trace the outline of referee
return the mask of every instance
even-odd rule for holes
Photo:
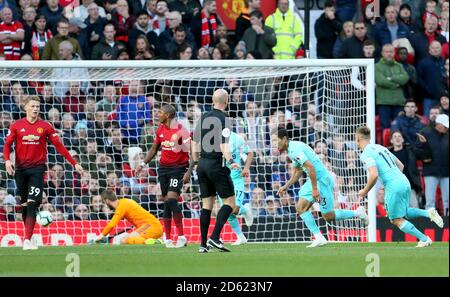
[[[213,95],[213,110],[203,114],[195,127],[193,139],[193,156],[194,162],[198,162],[197,171],[202,201],[202,208],[200,216],[201,245],[199,249],[199,253],[208,253],[212,247],[228,253],[230,250],[226,248],[220,238],[220,234],[224,225],[235,207],[234,187],[230,175],[230,169],[225,165],[229,164],[232,169],[236,169],[240,167],[233,159],[230,150],[229,143],[229,138],[231,134],[231,122],[226,120],[226,116],[225,111],[228,104],[228,94],[226,90],[222,89],[217,89]],[[217,193],[222,198],[224,202],[218,213],[215,226],[209,240],[207,238],[211,215]],[[200,159],[197,157],[200,152]]]

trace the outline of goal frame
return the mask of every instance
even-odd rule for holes
[[[141,61],[125,60],[103,61],[92,60],[50,61],[0,61],[0,72],[4,69],[51,68],[113,68],[117,69],[124,68],[191,68],[244,67],[340,67],[350,67],[354,66],[359,67],[366,67],[366,109],[367,125],[371,130],[371,143],[375,143],[376,134],[375,119],[375,65],[373,59],[298,59],[296,60],[195,60],[145,60]],[[376,242],[376,198],[375,187],[368,193],[368,208],[369,222],[367,236],[368,242]]]

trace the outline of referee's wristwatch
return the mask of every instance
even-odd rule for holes
[[[230,165],[236,162],[234,160],[233,158],[230,159],[226,162]]]

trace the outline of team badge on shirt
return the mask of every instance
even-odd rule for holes
[[[43,133],[43,129],[44,128],[41,127],[37,128],[37,132],[38,134],[42,134]]]

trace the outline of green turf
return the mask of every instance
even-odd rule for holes
[[[328,246],[314,249],[307,249],[305,244],[249,244],[237,247],[231,247],[232,253],[223,253],[217,252],[206,254],[197,253],[197,245],[191,245],[182,249],[167,249],[161,245],[145,246],[109,246],[45,247],[35,251],[23,251],[19,248],[0,248],[0,276],[65,276],[67,264],[66,256],[71,253],[79,254],[81,276],[364,276],[367,267],[366,256],[373,253],[380,257],[380,276],[449,276],[449,244],[445,243],[435,243],[430,248],[414,249],[415,243],[397,243],[329,244]]]

